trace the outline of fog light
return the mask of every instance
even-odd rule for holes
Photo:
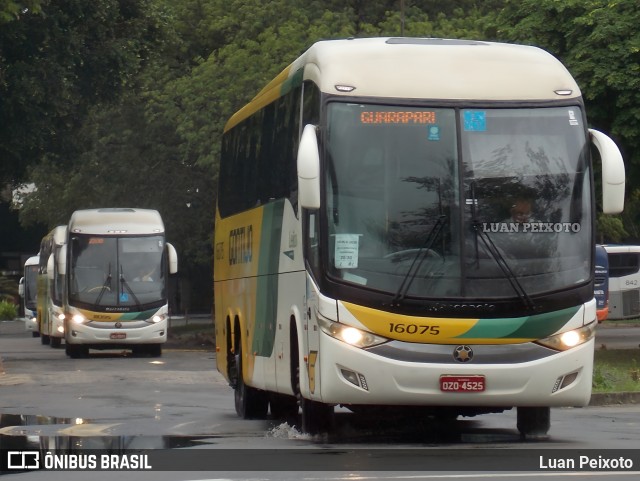
[[[556,381],[552,390],[552,394],[560,390],[565,388],[573,383],[577,379],[579,372],[574,372],[572,373],[558,377]]]
[[[344,378],[351,383],[359,387],[359,383],[358,378],[355,372],[344,369],[341,369],[341,372]]]
[[[341,368],[341,372],[343,377],[349,382],[356,386],[368,391],[368,385],[365,376],[360,373],[355,372],[347,369]]]

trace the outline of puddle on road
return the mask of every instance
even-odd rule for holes
[[[491,445],[498,443],[517,444],[523,442],[516,429],[486,428],[474,420],[461,419],[442,421],[426,418],[410,417],[411,421],[400,422],[397,417],[377,416],[356,416],[352,414],[337,413],[332,434],[307,435],[300,431],[299,419],[286,421],[274,420],[268,423],[262,435],[265,439],[288,440],[305,444],[345,444],[369,446],[380,446],[399,443],[420,446],[436,445],[440,446]],[[67,450],[71,452],[94,449],[116,453],[128,450],[188,448],[187,447],[224,445],[228,435],[213,434],[205,435],[112,435],[108,432],[112,425],[87,419],[28,415],[0,414],[0,449],[23,450]],[[261,437],[259,427],[257,432],[252,432],[251,438]],[[237,433],[239,437],[246,438],[248,433]]]
[[[77,418],[63,418],[34,415],[0,414],[0,450],[61,450],[76,451],[92,449],[103,450],[114,453],[135,449],[172,449],[214,444],[216,436],[172,435],[151,436],[141,435],[75,435],[69,433],[86,431],[82,427],[92,428],[92,420]]]

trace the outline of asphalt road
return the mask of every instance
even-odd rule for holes
[[[153,450],[153,463],[164,468],[150,473],[126,471],[124,477],[113,472],[78,473],[41,471],[6,476],[7,481],[43,480],[48,481],[125,479],[135,481],[238,479],[257,480],[378,480],[522,478],[553,480],[576,473],[523,472],[525,467],[538,461],[538,452],[569,457],[589,452],[595,455],[626,455],[629,449],[636,468],[640,468],[640,421],[636,404],[553,409],[550,438],[524,443],[516,432],[515,410],[445,423],[359,419],[338,409],[336,433],[330,437],[311,437],[300,433],[293,425],[272,420],[241,420],[235,414],[232,391],[216,370],[213,350],[166,349],[161,358],[135,358],[123,352],[96,352],[88,359],[67,359],[63,349],[51,349],[28,335],[19,321],[0,322],[0,449],[71,449],[81,453],[94,448],[120,454],[124,450]],[[610,325],[598,330],[598,344],[632,348],[640,329]],[[628,480],[640,478],[640,469],[609,473],[588,473],[589,480]],[[166,465],[178,454],[179,472],[167,472]],[[383,472],[385,466],[393,467],[393,473]]]

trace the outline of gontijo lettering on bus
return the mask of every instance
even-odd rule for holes
[[[230,230],[229,235],[229,264],[233,265],[246,263],[250,263],[252,259],[253,241],[253,228],[252,224],[247,226],[243,226]]]

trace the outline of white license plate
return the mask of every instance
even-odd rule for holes
[[[468,376],[456,375],[442,375],[440,378],[440,388],[442,392],[481,392],[485,390],[485,377],[481,375],[472,375]]]
[[[110,339],[117,340],[126,339],[126,333],[111,333],[110,335]]]

